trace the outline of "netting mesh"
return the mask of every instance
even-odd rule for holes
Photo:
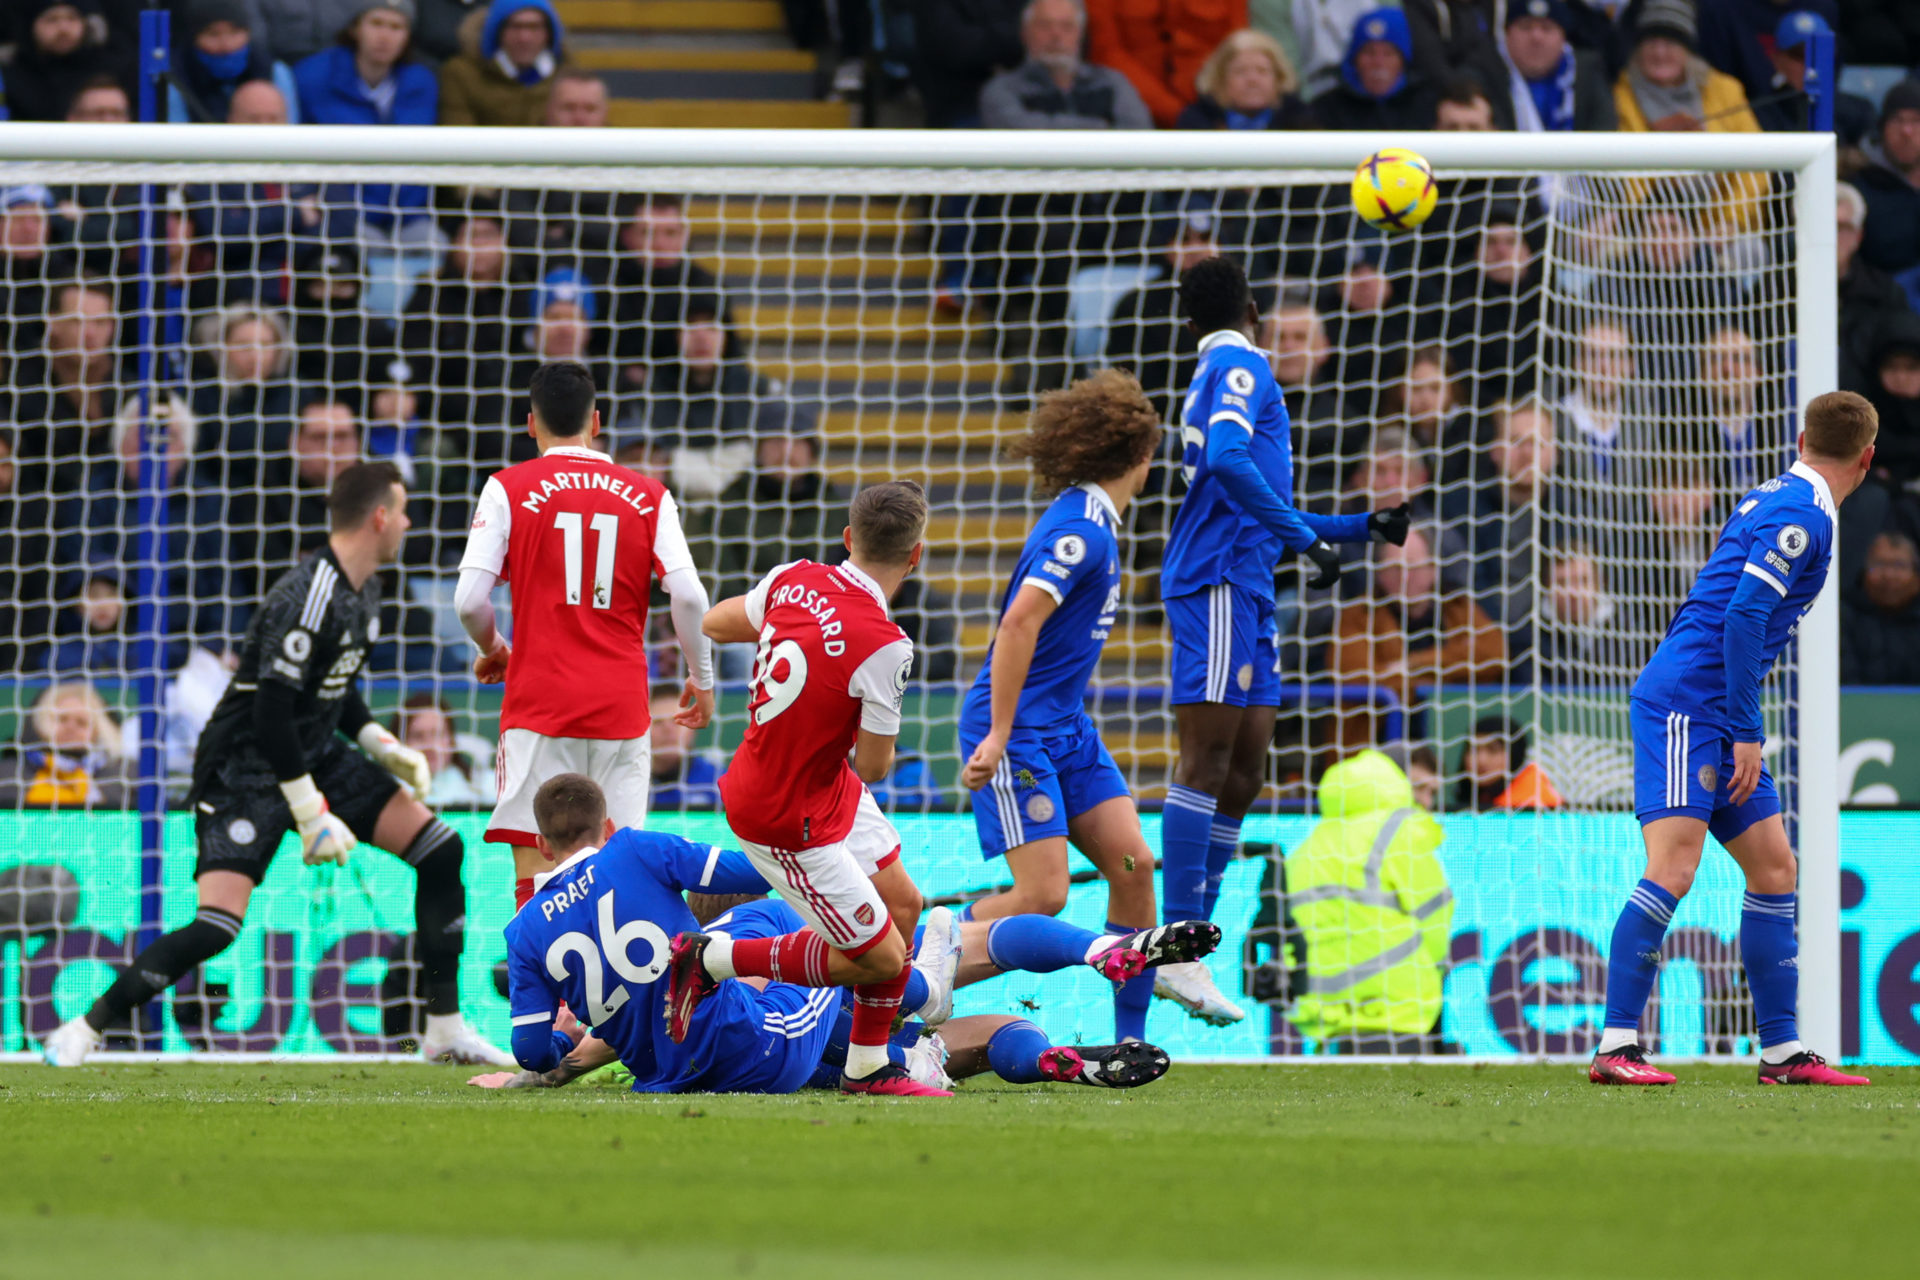
[[[12,747],[0,768],[0,807],[121,811],[134,805],[141,676],[157,677],[163,789],[176,801],[239,635],[270,580],[324,540],[327,481],[361,456],[393,457],[410,481],[414,532],[385,585],[385,617],[366,681],[369,704],[433,762],[435,806],[483,813],[492,801],[497,694],[472,684],[451,589],[474,499],[490,472],[530,455],[524,388],[542,360],[581,359],[595,372],[610,452],[670,485],[716,600],[795,556],[835,557],[850,492],[878,478],[918,477],[934,501],[928,561],[897,606],[918,651],[899,768],[877,791],[896,812],[921,814],[919,879],[935,894],[987,885],[957,780],[958,695],[979,670],[1009,573],[1040,502],[1003,450],[1035,394],[1105,364],[1131,368],[1173,424],[1195,356],[1177,309],[1179,268],[1216,251],[1247,265],[1294,425],[1299,505],[1320,512],[1414,503],[1417,533],[1404,551],[1352,548],[1338,589],[1310,592],[1292,563],[1276,573],[1283,701],[1267,809],[1249,840],[1297,842],[1320,771],[1355,746],[1398,744],[1430,808],[1462,818],[1446,859],[1462,915],[1446,1027],[1466,1047],[1580,1050],[1595,1032],[1605,931],[1633,875],[1625,695],[1738,492],[1789,461],[1796,396],[1789,176],[1447,174],[1439,213],[1417,236],[1388,242],[1353,219],[1337,174],[501,169],[8,165],[4,226],[10,474],[0,647]],[[12,1049],[79,1009],[107,970],[49,957],[124,962],[143,907],[127,822],[61,823],[57,845],[27,815],[7,848],[6,964],[32,971],[3,1030]],[[1156,569],[1179,489],[1177,428],[1131,525],[1127,596],[1092,691],[1104,737],[1144,802],[1163,795],[1174,753]],[[241,947],[213,964],[209,981],[238,983],[284,935],[300,979],[260,997],[304,1003],[358,982],[362,1032],[383,1034],[382,961],[401,961],[406,897],[344,891],[347,907],[316,917],[301,868],[278,867]],[[1743,1016],[1730,895],[1690,898],[1669,977],[1657,1021],[1679,1048],[1735,1050]],[[745,701],[735,693],[715,729],[693,736],[656,721],[654,809],[669,816],[709,810]],[[504,857],[480,857],[467,989],[484,1027],[502,1014],[486,980],[507,910]],[[141,508],[141,280],[151,262],[148,349],[167,459],[157,506]],[[192,836],[177,815],[147,912],[173,924],[191,912]],[[1197,1047],[1238,1053],[1300,1047],[1279,1007],[1243,1031],[1192,1034]],[[1791,662],[1768,696],[1775,774],[1793,810]],[[1223,913],[1225,985],[1265,891],[1249,867]],[[657,608],[656,690],[676,689],[680,658]],[[283,1014],[286,1044],[324,1040],[310,1011]],[[157,659],[139,645],[141,605],[159,610]],[[744,679],[750,654],[722,652],[722,681]],[[149,1025],[179,1046],[178,1009]],[[142,181],[155,183],[145,252]]]

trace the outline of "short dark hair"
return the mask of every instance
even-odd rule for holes
[[[1876,409],[1864,397],[1849,391],[1834,391],[1817,397],[1809,403],[1805,416],[1805,446],[1808,453],[1821,458],[1841,462],[1854,462],[1875,440],[1879,426]]]
[[[556,851],[571,852],[598,838],[606,820],[606,800],[602,788],[591,778],[581,773],[562,773],[549,779],[538,788],[534,800],[534,818],[540,833]]]
[[[686,902],[689,910],[703,929],[721,916],[741,905],[765,900],[766,894],[733,894],[721,895],[688,892],[686,896]]]
[[[1116,369],[1104,369],[1063,389],[1044,393],[1030,414],[1028,431],[1011,445],[1013,456],[1026,458],[1043,490],[1054,493],[1084,482],[1100,483],[1123,476],[1155,453],[1163,432],[1156,410],[1132,375]]]
[[[346,532],[361,527],[374,511],[387,505],[396,487],[404,487],[404,477],[391,461],[359,462],[348,467],[335,479],[327,499],[331,531]]]
[[[1225,330],[1240,330],[1244,327],[1251,304],[1251,290],[1245,271],[1229,257],[1215,256],[1200,261],[1182,273],[1179,283],[1183,315],[1204,333]]]
[[[854,552],[881,565],[906,564],[914,545],[923,540],[929,507],[923,488],[913,480],[895,480],[869,486],[856,494],[850,506],[849,517]]]
[[[1445,82],[1438,97],[1439,102],[1460,106],[1471,106],[1478,102],[1486,102],[1491,106],[1492,97],[1482,82],[1475,74],[1461,72],[1452,75]]]
[[[544,364],[537,368],[530,381],[529,392],[533,413],[546,432],[558,438],[576,438],[586,433],[595,404],[596,392],[593,377],[584,365],[569,360]]]
[[[556,87],[563,82],[591,83],[606,89],[606,82],[595,70],[568,63],[563,64],[556,70],[551,78],[551,85]]]

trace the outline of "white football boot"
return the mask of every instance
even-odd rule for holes
[[[420,1048],[421,1057],[430,1062],[466,1065],[489,1065],[513,1068],[518,1065],[512,1055],[487,1043],[465,1023],[463,1015],[428,1016]]]
[[[87,1057],[101,1047],[103,1037],[89,1025],[83,1017],[76,1017],[61,1025],[45,1039],[42,1045],[42,1057],[48,1065],[61,1068],[77,1067],[83,1064]]]
[[[1153,970],[1155,977],[1153,995],[1180,1005],[1191,1016],[1211,1025],[1224,1026],[1243,1021],[1246,1013],[1219,990],[1208,968],[1198,960],[1164,965]]]
[[[955,977],[962,958],[963,948],[960,921],[948,907],[937,907],[927,914],[919,948],[913,960],[914,968],[922,974],[929,986],[929,998],[919,1009],[909,1012],[929,1027],[937,1027],[952,1016]]]
[[[950,1091],[955,1085],[944,1069],[950,1052],[939,1034],[929,1034],[902,1050],[906,1070],[914,1081],[933,1088]]]

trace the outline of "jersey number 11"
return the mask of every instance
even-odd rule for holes
[[[593,516],[589,525],[596,538],[592,607],[599,609],[610,608],[618,536],[619,516],[612,513],[601,513]],[[583,536],[582,515],[577,512],[560,512],[553,517],[553,525],[562,533],[563,543],[565,596],[567,604],[578,605],[582,599]]]

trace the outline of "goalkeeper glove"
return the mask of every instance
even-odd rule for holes
[[[394,735],[376,722],[370,721],[358,732],[357,741],[367,754],[410,788],[416,797],[424,797],[432,786],[431,770],[423,753],[403,745]]]
[[[344,865],[359,841],[344,822],[329,811],[325,798],[307,774],[279,784],[297,825],[303,849],[303,859],[309,866],[330,862]]]
[[[1323,539],[1317,539],[1304,552],[1305,556],[1313,562],[1317,569],[1315,576],[1306,581],[1305,587],[1317,590],[1333,587],[1341,576],[1341,560],[1334,548]]]
[[[1404,502],[1396,507],[1371,513],[1368,517],[1367,524],[1370,539],[1376,543],[1390,543],[1397,546],[1405,545],[1410,527],[1410,504]]]

